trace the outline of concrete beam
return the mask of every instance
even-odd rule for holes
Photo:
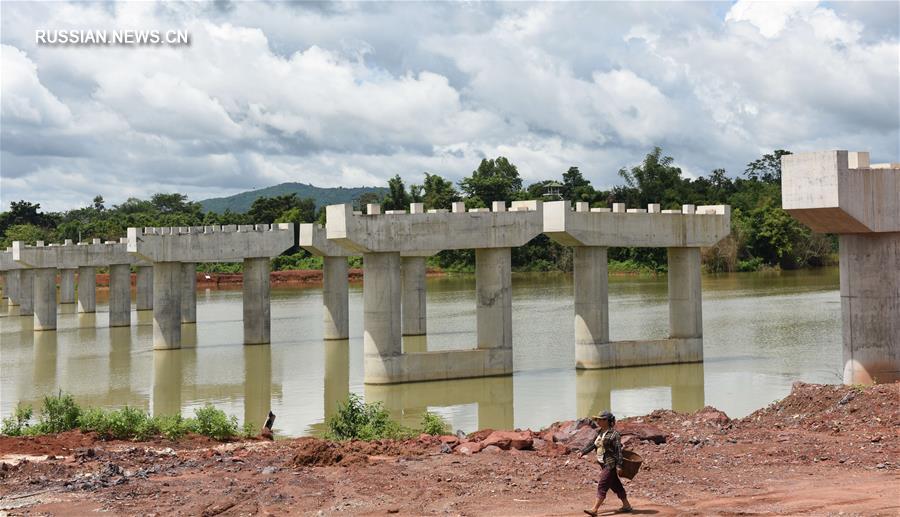
[[[62,245],[55,244],[30,246],[18,241],[14,241],[12,247],[12,259],[22,266],[36,268],[76,269],[83,266],[104,267],[114,264],[130,264],[146,263],[127,252],[127,245],[124,241],[100,243],[100,239],[96,239],[90,244],[83,243],[73,244],[69,241]]]
[[[644,212],[629,212],[621,203],[610,212],[587,211],[585,206],[578,206],[579,210],[573,211],[568,201],[544,202],[543,233],[561,244],[569,246],[636,247],[704,247],[713,246],[730,233],[730,207],[726,205],[700,206],[685,205],[679,213],[666,213],[674,211],[657,211],[658,206],[652,205]]]
[[[576,360],[576,368],[581,369],[599,369],[638,366],[699,362],[703,360],[703,343],[702,338],[671,338],[667,339],[632,341],[615,341],[603,344],[597,344],[592,347],[581,347],[581,353]]]
[[[341,246],[336,241],[331,241],[326,238],[326,230],[324,226],[312,223],[299,224],[298,239],[298,246],[308,251],[316,256],[331,257],[340,257],[361,256],[360,252],[347,249]]]
[[[512,211],[479,212],[423,213],[356,215],[349,204],[328,206],[326,232],[329,241],[333,241],[345,248],[364,253],[400,252],[407,256],[414,254],[428,255],[447,249],[504,248],[522,246],[542,232],[542,204],[538,201],[513,202]]]
[[[277,256],[295,244],[293,223],[281,223],[277,224],[240,225],[170,228],[128,228],[127,251],[150,262],[180,262],[189,263],[242,261],[247,258],[269,258]]]
[[[882,232],[900,232],[900,167],[889,164],[873,166],[869,164],[869,153],[838,150],[791,154],[782,157],[782,206],[789,214],[815,231],[840,234]]]

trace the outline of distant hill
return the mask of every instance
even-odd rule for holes
[[[322,188],[307,184],[297,183],[283,183],[275,186],[245,192],[226,197],[208,199],[199,201],[204,211],[209,211],[221,213],[228,209],[232,212],[239,213],[246,212],[257,198],[264,197],[271,197],[294,193],[301,198],[311,198],[315,200],[317,207],[333,204],[348,203],[365,193],[370,192],[386,193],[388,189],[381,187],[364,187],[346,188],[342,187]]]

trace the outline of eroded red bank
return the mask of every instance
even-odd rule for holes
[[[4,461],[0,476],[0,509],[19,514],[79,515],[98,510],[131,515],[203,514],[248,515],[328,514],[577,515],[592,502],[597,470],[591,456],[579,459],[572,452],[592,438],[592,431],[583,422],[560,422],[543,430],[481,431],[465,436],[422,436],[413,440],[335,443],[315,438],[219,443],[195,436],[179,442],[103,442],[80,432],[33,438],[0,438],[0,454]],[[644,468],[626,487],[637,509],[662,515],[726,513],[825,514],[896,515],[900,510],[900,383],[865,388],[796,384],[789,397],[745,418],[733,420],[711,407],[690,415],[659,410],[645,417],[624,419],[618,424],[626,446],[644,456]],[[618,503],[609,500],[609,511]]]

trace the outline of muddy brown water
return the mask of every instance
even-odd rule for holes
[[[0,416],[8,416],[20,401],[38,406],[42,397],[59,389],[72,393],[82,404],[110,407],[133,405],[157,414],[193,414],[194,409],[210,402],[239,418],[261,424],[270,408],[277,414],[276,432],[288,436],[319,434],[338,404],[350,391],[380,402],[407,425],[417,426],[425,409],[444,415],[454,429],[501,428],[534,428],[608,409],[621,416],[643,415],[659,407],[690,411],[709,404],[739,418],[788,394],[793,381],[840,383],[841,357],[839,279],[837,267],[804,271],[710,275],[703,276],[704,363],[588,371],[574,370],[572,276],[563,274],[516,274],[513,281],[514,376],[382,386],[364,386],[362,366],[362,284],[350,284],[350,340],[323,341],[320,287],[272,289],[272,345],[242,346],[241,297],[240,290],[199,290],[196,325],[184,325],[185,347],[177,351],[153,352],[151,314],[134,312],[131,328],[109,328],[105,293],[99,292],[96,315],[75,314],[75,305],[61,305],[57,332],[32,332],[32,318],[18,316],[16,307],[0,304]],[[404,348],[412,351],[472,348],[475,342],[474,276],[450,276],[427,279],[428,337],[404,338]],[[610,278],[610,331],[612,340],[665,338],[668,322],[666,277],[614,276]]]

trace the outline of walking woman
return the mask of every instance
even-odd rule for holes
[[[597,460],[602,466],[597,489],[597,498],[592,510],[583,510],[587,515],[596,516],[606,497],[607,492],[611,489],[619,498],[622,502],[622,506],[617,512],[630,512],[632,508],[627,499],[626,493],[616,470],[622,465],[622,448],[620,435],[614,428],[616,419],[612,413],[606,411],[592,418],[601,431],[596,439],[580,451],[580,457],[596,449]]]

